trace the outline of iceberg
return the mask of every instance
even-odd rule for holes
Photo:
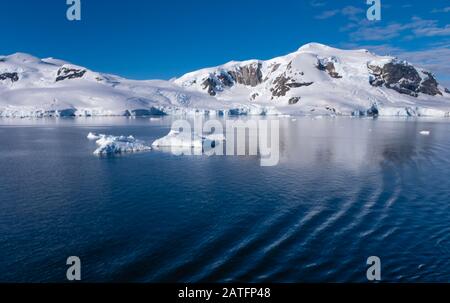
[[[94,133],[90,132],[87,136],[87,139],[90,140],[98,140],[103,136],[105,135],[101,135]]]
[[[101,135],[97,135],[91,132],[88,136],[89,140],[94,140],[94,138],[98,138],[96,142],[98,148],[94,151],[94,155],[109,155],[125,153],[129,153],[147,151],[153,149],[142,141],[137,140],[132,136],[119,136]]]
[[[157,148],[162,147],[162,148],[166,147],[187,148],[202,148],[203,144],[204,138],[200,136],[194,134],[193,137],[190,133],[180,132],[176,130],[171,130],[168,135],[153,142],[152,146]]]
[[[180,132],[177,130],[171,130],[168,135],[153,142],[152,147],[157,148],[163,150],[170,148],[172,152],[184,153],[188,153],[192,149],[200,151],[212,148],[219,145],[222,142],[226,141],[226,137],[220,133],[215,133],[203,136],[194,133],[194,134],[184,132]]]

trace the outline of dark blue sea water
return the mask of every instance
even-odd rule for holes
[[[95,143],[86,140],[89,131],[118,135],[131,135],[150,142],[168,133],[171,123],[170,117],[160,120],[116,118],[13,120],[0,120],[0,282],[64,282],[66,278],[66,258],[78,255],[82,261],[82,281],[108,282],[366,282],[367,257],[380,256],[382,263],[382,280],[390,282],[449,282],[450,275],[450,124],[447,120],[367,119],[334,118],[315,119],[305,118],[281,120],[281,160],[277,167],[261,167],[258,157],[176,156],[160,151],[101,158],[94,156]],[[432,131],[429,136],[419,135],[422,130]]]

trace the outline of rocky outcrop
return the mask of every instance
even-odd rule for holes
[[[261,69],[263,64],[257,63],[254,63],[246,65],[237,67],[232,70],[222,70],[208,76],[202,83],[202,89],[206,90],[210,96],[216,96],[220,92],[227,88],[234,86],[235,84],[239,84],[254,87],[262,83],[263,75]]]
[[[86,71],[87,70],[71,68],[66,67],[62,67],[58,70],[57,75],[56,82],[62,81],[68,79],[72,79],[81,78],[85,75]]]
[[[322,71],[326,71],[331,77],[336,79],[340,79],[343,77],[336,71],[335,64],[336,63],[335,59],[331,58],[332,59],[328,59],[318,60],[317,68]]]
[[[217,94],[216,90],[218,90],[216,83],[213,78],[209,77],[210,78],[205,79],[202,84],[202,88],[207,91],[210,96],[216,96]]]
[[[294,97],[290,98],[288,102],[290,104],[288,105],[293,105],[298,103],[299,102],[301,98],[299,97]]]
[[[207,90],[207,91],[210,96],[216,96],[218,92],[220,92],[224,90],[224,88],[228,87],[232,87],[234,84],[234,79],[225,71],[221,71],[221,72],[214,74],[210,74],[208,78],[204,79],[202,83],[202,89]]]
[[[445,88],[445,92],[449,94],[450,94],[450,90],[447,88]]]
[[[8,79],[12,82],[17,82],[19,79],[18,73],[14,72],[12,73],[4,73],[0,74],[0,80],[8,80]]]
[[[251,100],[249,101],[253,101],[255,100],[259,97],[259,93],[257,92],[255,92],[251,94],[249,99]]]
[[[438,95],[442,95],[442,94],[438,87],[439,85],[438,83],[432,74],[428,72],[424,71],[423,72],[426,76],[426,77],[422,82],[419,88],[419,92],[429,95],[434,96]]]
[[[423,78],[416,68],[404,62],[399,63],[394,61],[381,66],[368,64],[368,68],[371,75],[369,81],[372,86],[379,87],[384,86],[390,89],[392,89],[402,94],[406,94],[417,98],[419,93],[422,93],[433,96],[438,95],[442,95],[438,88],[438,83],[431,73],[422,70]]]
[[[293,88],[297,88],[305,86],[309,86],[313,84],[313,82],[296,82],[290,77],[286,76],[286,73],[283,73],[283,74],[276,78],[273,83],[274,87],[273,86],[270,90],[272,93],[272,98],[277,97],[286,96],[286,93]]]
[[[228,72],[229,74],[236,83],[248,86],[255,87],[263,82],[262,65],[261,63],[253,63],[247,65],[238,67],[234,70]]]

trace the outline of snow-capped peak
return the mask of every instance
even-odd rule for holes
[[[331,51],[336,50],[336,49],[326,45],[320,43],[312,42],[313,43],[309,43],[302,46],[298,49],[299,52],[306,51]]]
[[[15,53],[8,56],[3,57],[4,60],[5,58],[8,62],[22,64],[26,64],[39,63],[41,60],[38,58],[34,56],[25,53],[17,52],[19,53]]]

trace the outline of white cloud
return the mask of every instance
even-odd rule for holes
[[[315,17],[317,19],[326,19],[339,15],[346,17],[350,20],[352,21],[356,21],[362,18],[360,17],[366,12],[362,9],[354,6],[347,6],[341,9],[323,11],[323,12]]]
[[[327,10],[329,11],[325,11],[320,14],[314,17],[317,19],[321,20],[330,18],[340,13],[340,11],[338,10]]]
[[[310,0],[310,5],[314,7],[322,7],[326,5],[327,3],[325,1],[317,0],[312,0],[311,2]]]
[[[430,12],[435,13],[446,13],[450,12],[450,7],[444,7],[446,8],[434,9]]]
[[[349,36],[352,41],[386,41],[394,38],[401,37],[404,39],[410,40],[416,38],[425,37],[450,36],[450,24],[440,28],[438,20],[429,20],[416,17],[412,17],[409,23],[391,23],[384,26],[377,23],[370,22],[366,20],[362,20],[356,23],[351,23],[340,29],[343,31],[354,30]]]
[[[450,36],[450,25],[446,25],[445,27],[440,27],[434,26],[426,28],[418,28],[414,30],[414,33],[418,36],[434,37],[437,36]]]

